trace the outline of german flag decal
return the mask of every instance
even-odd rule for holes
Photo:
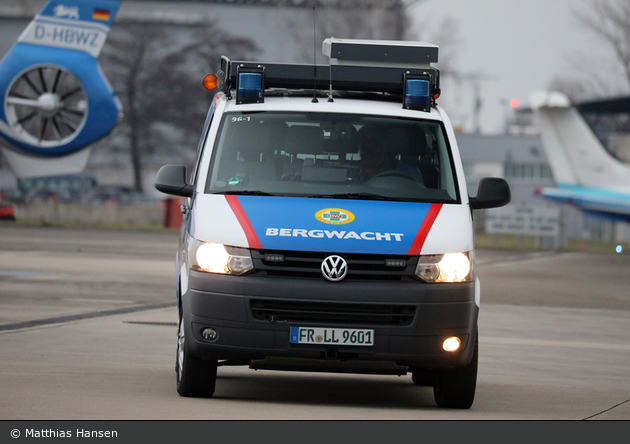
[[[97,9],[95,9],[93,13],[93,20],[109,21],[110,19],[110,14],[109,10]]]

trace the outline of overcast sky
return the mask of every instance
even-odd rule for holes
[[[609,55],[599,40],[579,23],[574,14],[575,9],[588,9],[591,0],[429,0],[418,3],[409,10],[415,19],[414,26],[430,17],[432,23],[440,23],[444,17],[449,17],[458,23],[460,42],[453,63],[458,71],[487,74],[487,81],[481,82],[481,90],[484,101],[480,116],[481,130],[487,133],[503,132],[506,106],[501,101],[517,98],[523,106],[527,106],[529,92],[546,90],[554,76],[570,76],[575,68],[575,60],[582,58],[584,64],[595,63],[607,69],[611,66]],[[452,85],[448,90],[443,83],[441,104],[445,107],[455,124],[462,125],[469,130],[473,129],[472,108],[472,87]]]

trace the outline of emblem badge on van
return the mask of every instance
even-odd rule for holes
[[[342,257],[335,255],[331,255],[324,259],[321,266],[321,270],[324,277],[328,280],[332,282],[336,282],[340,281],[345,278],[348,270],[347,263]]]
[[[316,219],[320,221],[328,224],[337,225],[346,224],[352,222],[355,218],[354,214],[346,210],[341,209],[337,208],[328,208],[318,211],[315,215]]]

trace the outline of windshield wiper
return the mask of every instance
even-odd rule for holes
[[[268,196],[276,196],[273,194],[257,190],[230,190],[228,191],[218,191],[212,192],[212,194],[229,195],[247,195]]]
[[[361,192],[355,192],[353,193],[344,193],[324,195],[312,195],[307,197],[318,198],[322,198],[345,199],[358,199],[381,200],[388,200],[386,201],[395,200],[399,199],[383,196],[378,194]]]

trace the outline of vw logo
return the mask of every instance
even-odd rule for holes
[[[336,255],[332,255],[323,260],[321,266],[321,270],[324,277],[328,280],[333,282],[337,282],[342,280],[346,275],[348,270],[346,261],[341,257]]]

